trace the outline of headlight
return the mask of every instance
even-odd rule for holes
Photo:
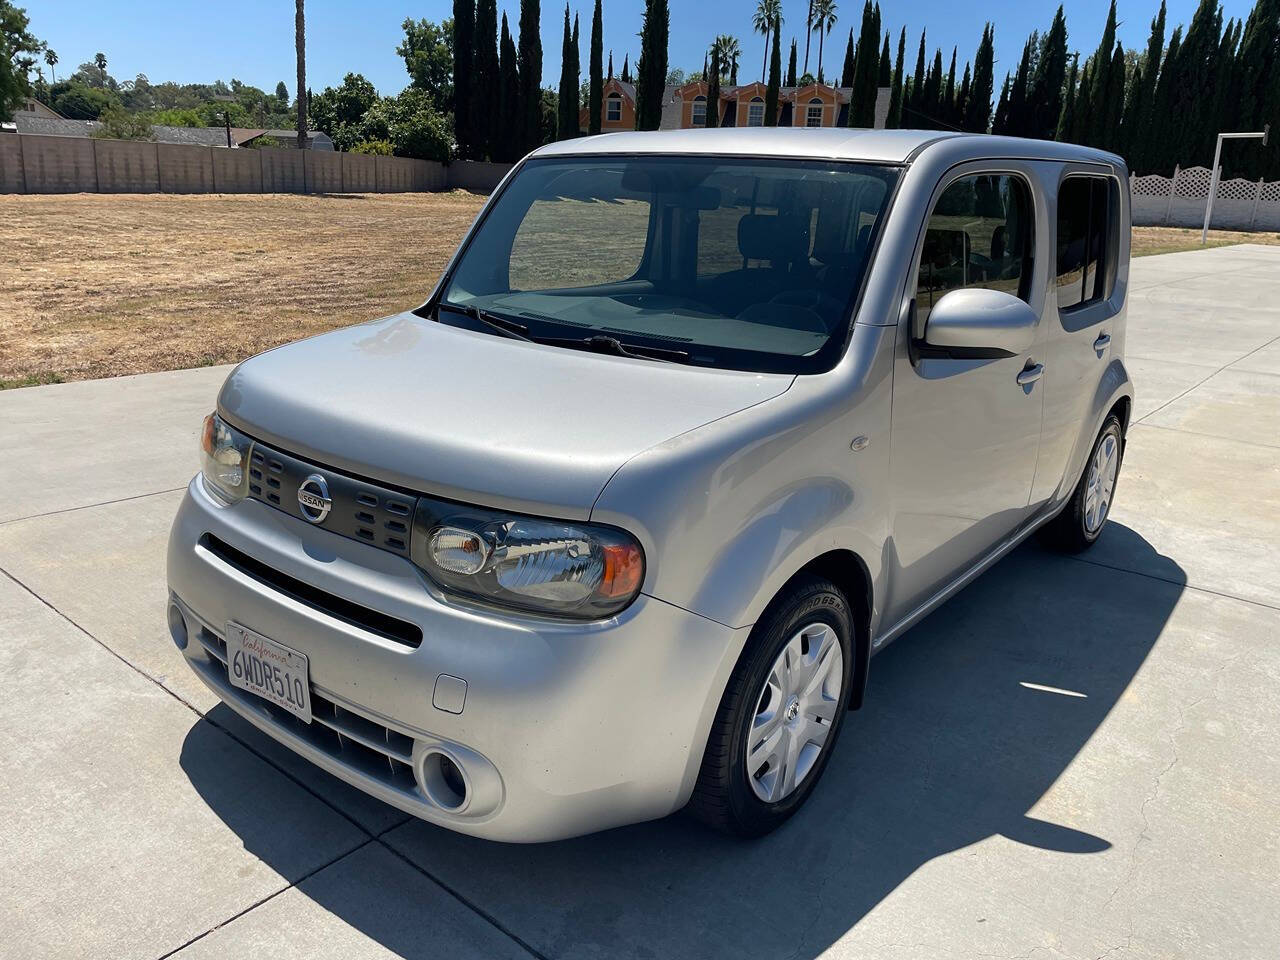
[[[631,536],[615,528],[540,519],[422,497],[418,503],[411,549],[413,561],[444,589],[470,597],[528,611],[580,619],[602,619],[618,613],[634,599],[643,583],[644,561],[641,547]]]
[[[220,500],[229,504],[243,499],[246,494],[248,485],[247,466],[251,443],[249,439],[223,421],[214,413],[204,419],[201,440],[201,472],[207,489]]]

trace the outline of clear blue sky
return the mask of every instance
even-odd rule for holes
[[[83,0],[25,0],[33,32],[59,53],[59,77],[100,50],[108,56],[110,73],[122,81],[144,72],[151,81],[197,82],[236,78],[270,91],[281,79],[294,94],[293,3],[288,0],[221,0],[216,4],[174,3],[170,0],[131,0],[127,3]],[[365,74],[382,93],[397,93],[408,81],[401,61],[395,54],[405,16],[438,20],[451,16],[451,0],[365,0],[359,3],[309,0],[307,22],[308,84],[315,90],[337,83],[348,70]],[[908,26],[907,72],[911,72],[921,27],[928,28],[929,56],[937,45],[944,49],[944,67],[954,44],[959,46],[959,69],[973,55],[986,18],[996,23],[996,83],[1014,69],[1028,32],[1047,27],[1058,4],[1041,0],[995,0],[975,6],[943,0],[881,0],[895,55],[898,29]],[[757,77],[763,54],[762,38],[751,33],[750,20],[755,0],[709,2],[671,1],[670,66],[700,71],[706,46],[716,33],[727,32],[739,37],[744,53],[739,79],[745,83]],[[620,72],[624,53],[637,57],[643,0],[604,0],[605,56],[612,47],[616,70]],[[1089,53],[1097,44],[1110,0],[1076,0],[1066,6],[1070,48]],[[1159,0],[1120,0],[1120,38],[1127,47],[1143,47]],[[544,86],[558,84],[563,6],[543,0]],[[827,77],[839,70],[849,29],[858,25],[862,9],[860,0],[839,0],[839,20],[826,45]],[[797,36],[803,61],[805,0],[784,0],[783,58],[791,36]],[[587,65],[592,0],[579,0],[583,71]],[[1169,0],[1169,26],[1190,21],[1195,0]],[[1246,16],[1253,0],[1224,0],[1224,17]],[[499,2],[499,11],[506,10],[514,34],[518,17],[518,2]],[[816,73],[817,39],[815,34],[810,68]]]

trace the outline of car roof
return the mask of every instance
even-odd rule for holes
[[[1111,162],[1119,159],[1099,150],[1072,144],[1018,138],[929,130],[893,130],[838,128],[727,128],[634,132],[616,132],[559,141],[539,148],[531,156],[542,157],[605,154],[696,154],[819,159],[836,159],[883,163],[906,163],[930,145],[945,142],[952,146],[970,146],[973,152],[993,157],[1012,157],[1087,162]]]

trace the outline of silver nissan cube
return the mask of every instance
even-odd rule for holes
[[[427,301],[415,310],[268,351],[232,371],[203,427],[202,462],[174,521],[168,552],[169,632],[191,668],[232,709],[322,769],[407,812],[453,830],[502,841],[548,841],[688,810],[712,826],[749,837],[770,831],[797,811],[817,786],[850,713],[865,702],[872,656],[1035,531],[1064,550],[1084,551],[1102,534],[1120,469],[1133,392],[1123,359],[1131,220],[1126,168],[1117,156],[1059,143],[917,131],[722,129],[596,136],[548,145],[521,161],[489,200]]]

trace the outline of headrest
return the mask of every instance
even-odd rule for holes
[[[808,239],[806,221],[799,216],[781,215],[748,214],[741,217],[738,224],[738,244],[740,253],[748,259],[772,261],[776,263],[789,263],[803,259],[807,254]]]

